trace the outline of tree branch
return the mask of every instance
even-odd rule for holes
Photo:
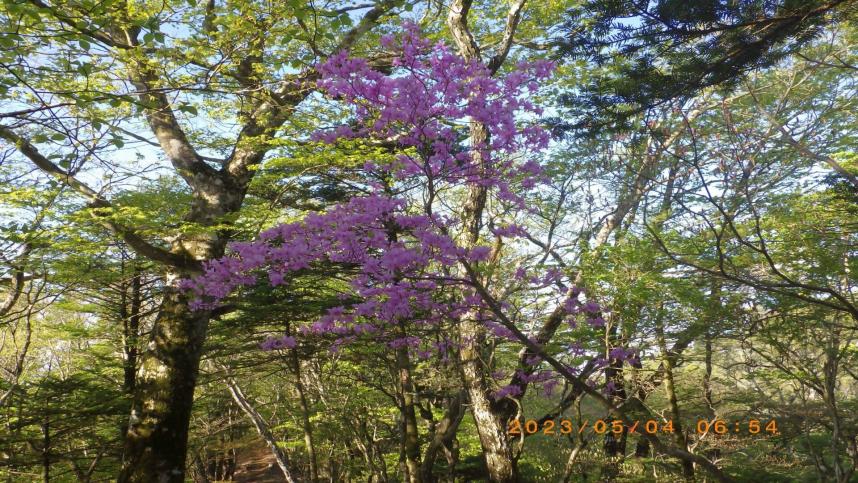
[[[164,249],[151,244],[136,233],[130,228],[111,220],[104,214],[103,209],[113,209],[111,203],[91,188],[61,168],[41,154],[34,145],[8,128],[0,126],[0,137],[13,145],[25,156],[33,162],[40,170],[61,182],[89,200],[89,207],[103,210],[91,210],[92,215],[110,230],[116,233],[131,247],[139,254],[154,261],[177,267],[198,268],[197,263],[193,261]]]
[[[350,50],[358,39],[375,26],[381,17],[395,7],[403,3],[399,0],[383,0],[377,4],[363,16],[356,26],[349,30],[343,37],[337,46],[335,52],[346,50]]]
[[[252,176],[252,167],[260,163],[270,148],[264,145],[265,137],[272,136],[294,110],[316,87],[315,83],[320,75],[314,68],[305,72],[285,77],[277,89],[271,92],[269,98],[259,102],[239,134],[235,149],[224,165],[224,171],[240,186],[246,186]],[[385,0],[378,3],[362,17],[358,24],[346,33],[336,47],[335,51],[350,50],[358,39],[375,26],[382,16],[402,2],[398,0]]]
[[[481,56],[480,49],[473,36],[468,26],[468,14],[472,4],[472,0],[452,0],[447,19],[447,23],[450,30],[461,55],[467,59],[481,61]]]
[[[505,60],[511,48],[517,27],[521,19],[521,14],[523,10],[526,0],[516,0],[510,7],[507,17],[502,40],[497,52],[490,60],[487,66],[492,75],[498,70]]]
[[[634,398],[628,400],[620,407],[614,405],[597,390],[591,387],[582,379],[571,372],[570,368],[545,352],[542,347],[529,338],[509,319],[498,301],[494,298],[480,281],[477,273],[467,260],[459,259],[470,279],[471,284],[490,310],[504,327],[511,331],[519,342],[547,363],[578,390],[594,399],[616,417],[629,426],[633,425],[632,420],[627,414],[631,411],[639,411],[654,418],[650,410]],[[691,453],[681,448],[666,445],[656,436],[643,431],[640,436],[649,441],[652,446],[658,451],[702,466],[714,476],[718,481],[728,482],[735,481],[709,460],[701,455]]]

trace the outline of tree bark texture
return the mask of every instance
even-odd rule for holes
[[[507,436],[506,421],[503,414],[490,398],[491,392],[487,377],[489,370],[482,353],[485,348],[484,327],[478,319],[478,313],[469,312],[459,320],[460,360],[462,378],[471,403],[471,411],[474,418],[483,451],[490,480],[496,482],[507,482],[518,481],[518,473],[511,445]],[[481,51],[468,26],[468,16],[473,0],[454,0],[450,6],[447,23],[461,56],[466,59],[482,62]],[[465,246],[474,246],[479,239],[488,192],[485,186],[475,184],[469,187],[469,192],[463,208],[463,225],[465,229]],[[493,74],[504,62],[517,27],[525,1],[519,0],[511,4],[503,38],[503,44],[497,54],[487,63],[487,67]],[[473,160],[479,167],[480,173],[486,173],[486,160],[482,151],[489,143],[489,134],[485,124],[470,122],[470,144],[473,150]]]
[[[662,315],[660,314],[656,323],[656,336],[662,358],[662,363],[664,367],[664,385],[669,407],[673,430],[674,441],[679,448],[688,452],[688,442],[682,425],[680,420],[681,415],[676,394],[673,370],[673,363],[669,355],[665,339],[664,328],[662,322]],[[682,459],[682,465],[683,475],[686,480],[690,481],[694,481],[694,470],[693,463],[686,459]]]
[[[412,381],[409,355],[407,347],[398,347],[396,351],[396,362],[399,380],[401,396],[401,410],[403,421],[404,431],[402,435],[405,460],[406,480],[412,483],[418,483],[422,482],[420,468],[420,447],[418,430],[415,407],[415,389]]]
[[[167,289],[154,325],[152,339],[143,355],[140,368],[136,377],[132,410],[126,435],[120,482],[184,482],[185,460],[189,424],[203,343],[206,336],[209,314],[191,312],[183,294],[174,286]]]

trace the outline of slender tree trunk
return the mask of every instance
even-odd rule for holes
[[[265,420],[248,401],[241,389],[231,377],[228,377],[226,382],[231,395],[237,404],[250,419],[258,433],[266,443],[274,456],[278,465],[282,472],[287,483],[294,483],[294,479],[289,469],[287,454],[277,444],[276,439],[272,433],[268,424]]]
[[[418,429],[415,407],[415,391],[412,380],[410,360],[407,347],[403,346],[396,349],[396,362],[402,399],[401,409],[403,420],[404,431],[402,435],[405,460],[406,480],[412,483],[418,483],[422,481],[420,467],[420,449]]]
[[[705,335],[705,369],[703,381],[703,396],[706,407],[707,416],[711,419],[715,416],[714,406],[711,382],[713,370],[712,359],[712,340],[711,335],[707,332]]]
[[[42,474],[44,483],[50,483],[51,477],[51,442],[50,423],[51,425],[50,417],[46,415],[45,420],[42,425],[42,434],[43,438],[42,445]]]
[[[291,349],[291,355],[292,368],[296,381],[296,388],[299,398],[302,420],[302,428],[304,435],[305,444],[308,454],[310,466],[310,481],[316,483],[319,479],[317,456],[316,448],[314,443],[312,427],[310,420],[310,411],[302,379],[300,363],[296,349]]]
[[[427,482],[434,481],[433,469],[439,453],[451,446],[460,423],[465,413],[463,402],[466,395],[460,392],[451,398],[444,416],[442,420],[436,424],[432,439],[425,452],[421,466],[422,481]]]
[[[587,444],[587,441],[581,432],[575,432],[576,436],[573,438],[571,435],[568,440],[575,441],[575,445],[568,458],[565,466],[563,475],[561,479],[561,483],[569,483],[571,480],[575,464],[578,456],[582,450],[586,448]],[[576,426],[580,427],[582,423],[581,402],[583,398],[583,395],[578,395],[575,400],[574,404],[576,413]],[[584,478],[586,481],[586,476]]]
[[[712,330],[708,326],[704,335],[704,362],[703,397],[706,406],[707,416],[710,419],[715,417],[715,408],[712,390],[712,383],[713,365],[712,358],[713,354],[712,339]],[[716,313],[716,319],[712,323],[716,322],[721,310],[721,281],[714,280],[712,286],[712,291],[711,296],[718,310]]]
[[[139,329],[141,317],[140,313],[142,304],[141,281],[141,275],[135,267],[130,286],[130,308],[126,308],[128,303],[126,294],[127,288],[123,282],[121,297],[121,316],[123,324],[123,350],[125,354],[123,367],[124,375],[123,389],[130,394],[134,394],[139,346]]]
[[[608,461],[603,468],[603,475],[606,480],[611,480],[617,476],[620,470],[619,466],[625,456],[627,437],[625,425],[623,425],[622,431],[619,435],[611,431],[606,431],[603,443],[603,448]],[[610,360],[609,364],[605,369],[605,379],[608,386],[606,396],[613,406],[622,404],[627,396],[625,389],[622,366],[623,362],[618,360]],[[608,317],[609,324],[606,335],[605,342],[606,358],[612,349],[622,345],[622,339],[619,335],[619,325],[613,317]]]
[[[664,329],[662,321],[662,314],[657,315],[656,326],[656,336],[662,358],[662,362],[664,369],[664,385],[667,397],[671,419],[674,431],[673,434],[674,440],[678,447],[684,451],[688,451],[688,442],[682,425],[680,419],[681,416],[676,395],[673,368],[673,364],[669,355],[665,340]],[[694,477],[693,462],[683,458],[682,463],[683,475],[686,480],[693,481]]]
[[[607,392],[608,400],[615,405],[621,404],[627,397],[625,389],[622,368],[622,361],[613,360],[605,370],[605,376],[606,382],[611,386]],[[604,448],[607,456],[611,458],[622,457],[625,453],[626,446],[625,427],[623,433],[618,436],[612,431],[606,432],[604,443]],[[621,342],[618,338],[618,324],[612,321],[608,331],[607,337],[606,352],[609,353],[612,348],[620,346]]]
[[[207,470],[206,466],[202,460],[198,451],[194,454],[193,463],[194,467],[193,478],[195,483],[210,483],[207,474]]]

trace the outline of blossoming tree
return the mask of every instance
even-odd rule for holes
[[[521,397],[531,384],[549,393],[561,378],[598,398],[600,393],[579,377],[577,366],[564,361],[581,360],[582,346],[575,343],[549,355],[526,324],[535,318],[562,317],[572,329],[580,318],[595,328],[604,324],[597,302],[580,300],[582,291],[569,283],[562,271],[504,263],[508,248],[526,233],[523,221],[532,213],[524,197],[544,180],[537,157],[548,147],[549,137],[536,121],[542,111],[530,100],[553,69],[548,61],[520,65],[504,76],[492,77],[484,65],[463,58],[421,37],[415,25],[407,25],[401,37],[383,37],[382,45],[398,54],[391,75],[372,70],[364,59],[335,55],[320,67],[322,91],[352,108],[353,123],[315,134],[315,141],[331,144],[360,138],[393,145],[394,156],[365,160],[361,194],[322,213],[309,213],[302,221],[275,226],[250,242],[232,244],[230,256],[208,263],[204,275],[185,282],[185,288],[195,293],[195,308],[212,308],[235,290],[260,284],[285,285],[299,272],[323,265],[344,267],[352,274],[341,304],[293,334],[264,341],[263,349],[293,348],[310,340],[325,341],[334,352],[346,344],[382,344],[395,351],[400,387],[407,478],[419,482],[427,470],[421,458],[412,368],[415,360],[436,357],[447,363],[468,336],[520,344],[528,356],[507,381],[504,371],[494,371],[494,388],[484,388],[495,402]],[[488,434],[480,419],[498,416],[477,414],[476,394],[470,393],[490,476],[497,481],[516,479],[514,460],[503,447],[507,434]],[[475,186],[483,188],[494,214],[485,226],[469,226],[463,194]],[[615,348],[611,353],[592,357],[591,366],[604,367],[609,361],[634,359],[632,351]],[[484,143],[469,143],[462,134],[471,123],[485,127]],[[477,320],[480,330],[474,333],[457,332],[454,327],[464,319]]]

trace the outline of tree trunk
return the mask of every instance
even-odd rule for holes
[[[575,440],[575,444],[565,465],[563,475],[561,479],[561,483],[569,483],[572,477],[575,464],[578,456],[582,450],[586,448],[587,442],[582,432],[575,432],[575,436],[568,436],[570,442]],[[574,403],[576,416],[576,425],[581,428],[582,422],[581,404],[583,397],[582,393],[576,396]],[[586,475],[582,475],[583,480],[586,481]]]
[[[134,394],[139,346],[138,345],[141,316],[142,295],[141,290],[141,275],[135,266],[131,281],[130,308],[127,308],[127,288],[123,282],[121,289],[121,316],[123,324],[123,348],[125,355],[123,367],[124,375],[123,389],[130,394]]]
[[[674,440],[678,447],[684,451],[688,451],[688,446],[687,439],[680,420],[681,416],[676,395],[673,371],[673,364],[669,355],[665,340],[664,329],[662,321],[662,314],[658,314],[656,322],[656,333],[657,341],[661,353],[664,370],[664,385],[667,397],[674,433],[673,431]],[[683,476],[686,480],[693,481],[694,477],[693,463],[689,460],[683,458],[682,463]]]
[[[471,409],[485,459],[490,481],[496,482],[512,482],[519,481],[517,469],[513,457],[512,448],[507,437],[505,421],[501,420],[498,413],[492,406],[492,402],[489,398],[490,392],[483,368],[482,358],[479,350],[482,345],[482,326],[471,313],[460,321],[460,332],[463,341],[460,351],[460,358],[463,381],[470,397]]]
[[[711,384],[711,380],[713,371],[712,358],[713,353],[712,346],[712,339],[707,329],[705,336],[705,369],[703,381],[703,397],[706,408],[706,413],[708,418],[711,419],[715,417],[714,403]]]
[[[184,296],[177,290],[175,275],[166,290],[154,327],[149,349],[144,353],[136,379],[132,412],[126,434],[122,468],[118,482],[183,482],[189,425],[203,342],[206,336],[209,314],[204,312],[196,313],[191,311]]]
[[[405,460],[406,480],[412,483],[421,483],[420,460],[420,448],[415,406],[415,391],[411,377],[410,360],[407,347],[403,346],[396,349],[396,362],[402,399],[401,408],[404,430],[402,435]]]
[[[291,349],[291,356],[292,368],[296,381],[296,389],[298,393],[302,419],[302,428],[310,465],[310,481],[315,483],[319,480],[317,455],[313,437],[312,426],[310,420],[310,412],[301,375],[301,366],[296,349]]]
[[[433,468],[438,456],[439,452],[446,450],[451,446],[456,435],[457,430],[465,413],[464,404],[465,394],[460,392],[451,398],[444,416],[442,420],[435,425],[434,432],[431,440],[425,452],[421,466],[421,471],[423,482],[429,482],[434,481]]]
[[[603,443],[603,449],[608,460],[603,469],[603,477],[607,480],[611,480],[618,476],[620,471],[620,465],[625,456],[627,441],[627,428],[623,425],[622,432],[618,435],[611,430],[606,432]],[[619,360],[610,360],[609,364],[605,369],[605,377],[607,388],[606,397],[611,404],[616,406],[622,404],[627,396],[624,383],[623,370],[623,362]],[[613,348],[622,346],[623,342],[619,332],[619,325],[613,317],[609,317],[609,325],[607,329],[605,343],[605,354],[607,358]]]
[[[276,444],[276,440],[274,436],[271,432],[268,424],[265,420],[248,401],[241,389],[231,377],[227,377],[227,386],[235,402],[250,419],[258,433],[266,443],[274,456],[277,463],[282,472],[287,483],[295,483],[288,466],[288,458],[285,452]]]
[[[44,483],[50,483],[51,475],[51,445],[50,422],[49,416],[47,416],[41,428],[43,437],[42,446],[42,461],[43,479]]]
[[[609,401],[614,405],[618,405],[623,403],[627,397],[623,375],[623,362],[618,360],[612,360],[605,370],[605,381],[611,385],[606,395]],[[621,435],[617,435],[612,431],[607,431],[605,435],[604,444],[604,448],[606,455],[610,458],[623,458],[626,448],[626,429],[624,425]],[[613,348],[621,346],[623,342],[618,336],[618,324],[612,320],[608,331],[606,343],[606,357]]]
[[[478,432],[490,479],[495,482],[518,481],[517,469],[511,446],[507,437],[506,419],[503,412],[493,406],[490,396],[491,392],[486,375],[488,371],[482,352],[486,347],[484,326],[479,322],[477,313],[469,312],[459,321],[460,351],[460,359],[463,381],[471,402],[471,409]],[[477,243],[482,222],[482,212],[485,205],[487,193],[483,186],[472,186],[465,207],[464,225],[468,231],[466,244],[469,248]],[[484,125],[471,123],[471,144],[482,145],[488,143],[488,134]]]

